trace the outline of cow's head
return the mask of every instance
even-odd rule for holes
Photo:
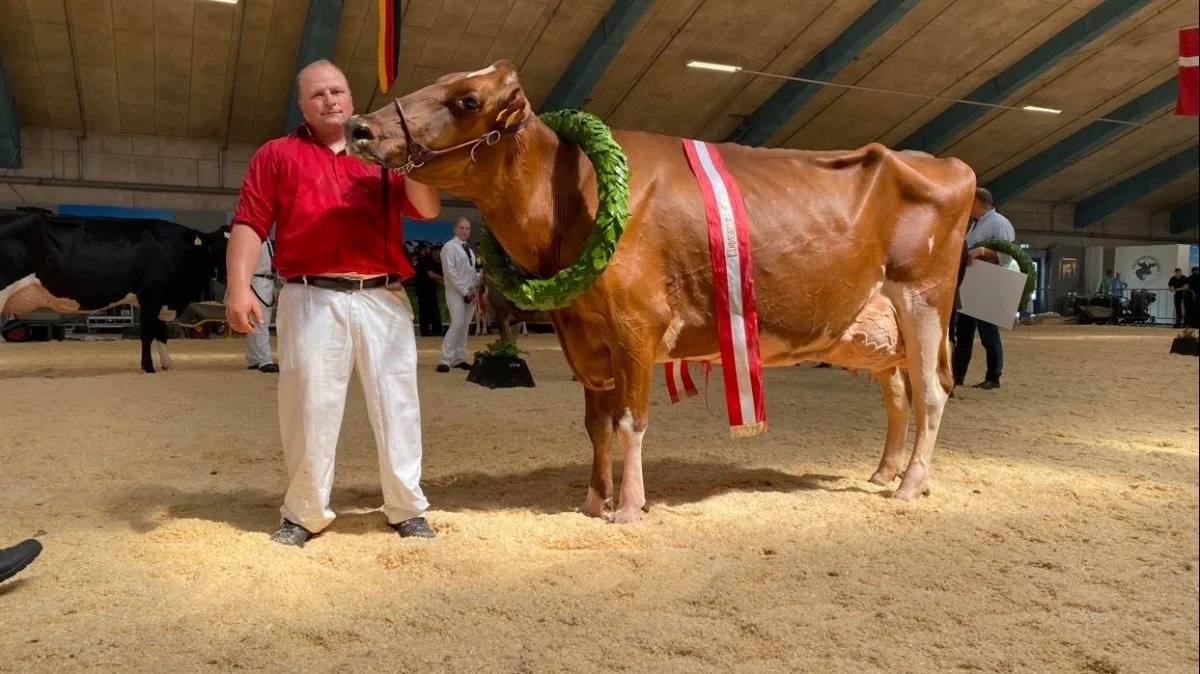
[[[501,60],[482,70],[447,74],[434,83],[398,99],[371,113],[353,116],[344,123],[347,151],[367,161],[412,174],[415,179],[438,186],[450,186],[456,184],[470,163],[484,161],[489,149],[536,118],[521,86],[515,66],[507,60]]]

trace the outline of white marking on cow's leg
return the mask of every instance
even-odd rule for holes
[[[155,340],[155,344],[157,349],[161,365],[161,367],[165,370],[171,369],[174,365],[167,348],[167,344],[161,341]]]
[[[645,424],[640,430],[636,429],[633,415],[630,409],[626,408],[617,425],[618,435],[623,457],[623,469],[619,507],[614,516],[613,521],[620,524],[637,522],[646,503],[644,488],[642,465],[642,448],[645,431]]]
[[[887,432],[884,451],[878,468],[869,481],[882,486],[890,484],[903,470],[903,461],[908,432],[910,412],[910,393],[908,379],[900,368],[894,368],[880,376],[879,380],[887,415]]]
[[[939,367],[948,367],[948,363],[939,363],[943,358],[944,327],[938,311],[928,305],[924,298],[913,292],[903,304],[901,327],[906,344],[909,377],[916,423],[914,449],[900,486],[893,495],[897,499],[909,501],[929,493],[928,478],[941,420],[948,397],[948,391],[943,387],[939,373]]]

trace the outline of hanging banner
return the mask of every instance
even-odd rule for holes
[[[379,24],[377,43],[378,47],[377,58],[379,86],[382,93],[386,93],[392,86],[397,76],[400,50],[401,21],[402,19],[401,0],[376,0],[378,6]]]

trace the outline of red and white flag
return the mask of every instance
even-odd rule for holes
[[[699,184],[708,227],[719,344],[729,423],[733,437],[749,437],[766,431],[766,422],[758,334],[758,326],[752,269],[749,223],[739,186],[726,167],[716,146],[702,141],[685,139],[682,144],[690,166]]]
[[[1175,115],[1194,116],[1200,115],[1200,27],[1192,27],[1179,30],[1179,47],[1178,88]]]

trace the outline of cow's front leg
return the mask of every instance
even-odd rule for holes
[[[610,390],[594,390],[585,388],[585,426],[593,447],[593,458],[592,473],[586,499],[579,511],[591,517],[602,517],[605,510],[612,507],[613,489],[612,462],[613,411],[615,399],[615,392]]]
[[[616,388],[617,399],[614,414],[618,440],[621,446],[623,458],[623,469],[619,505],[613,519],[616,524],[635,523],[646,506],[642,462],[643,439],[648,425],[648,401],[652,375],[653,359],[647,356],[639,358],[637,352],[630,348],[616,362]]]

